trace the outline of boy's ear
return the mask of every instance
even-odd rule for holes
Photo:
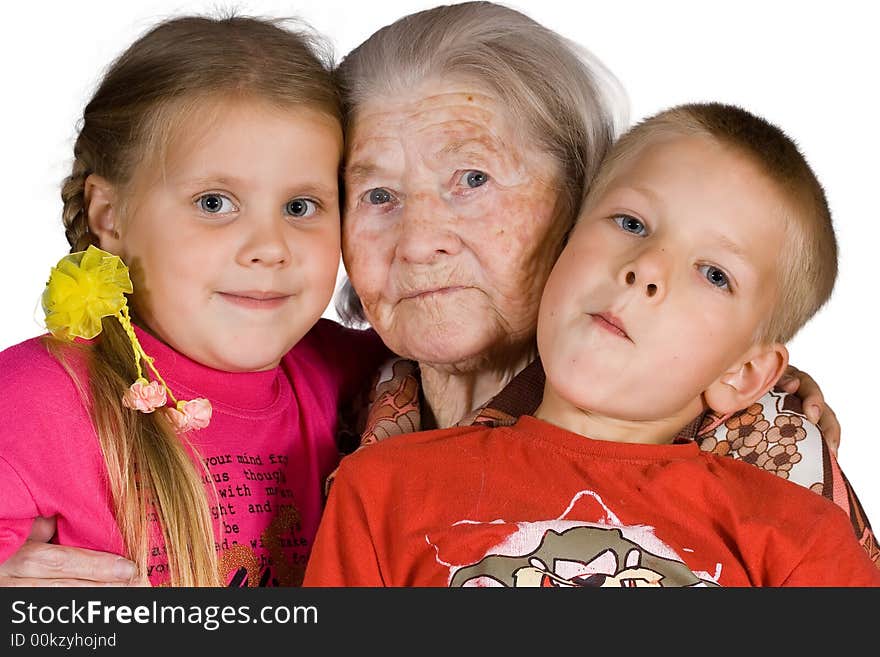
[[[117,196],[115,187],[104,178],[95,174],[91,174],[86,179],[84,185],[84,208],[90,232],[98,238],[100,248],[114,254],[119,254],[120,242],[118,229]]]
[[[788,364],[789,355],[786,347],[778,343],[753,345],[731,368],[730,368],[703,392],[705,402],[714,412],[724,415],[746,408],[756,401],[772,388],[784,372]]]

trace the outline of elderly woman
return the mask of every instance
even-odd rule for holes
[[[408,16],[381,30],[347,56],[338,69],[347,109],[347,147],[343,246],[344,260],[351,282],[339,311],[343,318],[367,320],[393,352],[417,364],[422,404],[401,408],[402,414],[374,416],[371,429],[395,432],[384,420],[394,420],[404,431],[455,425],[497,394],[534,361],[536,316],[542,288],[580,204],[581,198],[616,130],[606,82],[613,81],[596,61],[585,62],[575,56],[573,46],[515,11],[484,2],[438,8]],[[391,375],[406,370],[401,362]]]
[[[373,382],[352,449],[400,433],[476,422],[506,424],[537,409],[545,380],[534,342],[540,293],[599,163],[617,132],[615,79],[592,56],[517,11],[485,1],[433,8],[407,16],[380,30],[345,57],[337,70],[347,109],[343,257],[349,279],[338,308],[344,320],[368,323],[398,357],[386,364]],[[823,454],[799,454],[797,440],[818,428],[801,414],[801,400],[780,390],[730,418],[701,417],[680,437],[766,468],[833,499],[851,516],[856,533],[868,550],[873,539],[867,519],[827,445]],[[64,577],[64,584],[125,579],[127,562],[96,553],[41,543],[51,535],[51,522],[36,523],[32,541],[0,567],[0,583],[49,583],[43,578]],[[785,390],[800,390],[811,419],[819,422],[835,449],[839,434],[836,420],[810,377],[793,369]]]

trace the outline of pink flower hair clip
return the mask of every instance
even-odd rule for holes
[[[112,315],[119,321],[131,343],[138,377],[121,398],[124,407],[148,414],[161,409],[178,433],[206,427],[210,422],[212,407],[209,399],[199,398],[187,401],[176,399],[153,364],[153,358],[146,354],[139,342],[132,326],[125,294],[134,291],[127,268],[120,258],[90,245],[86,251],[73,253],[62,258],[52,270],[42,298],[42,304],[46,317],[46,327],[54,336],[72,341],[76,337],[92,339],[102,331],[101,318]],[[146,364],[154,379],[149,381],[144,374],[141,362]],[[169,398],[174,406],[166,406]]]

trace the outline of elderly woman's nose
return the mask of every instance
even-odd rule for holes
[[[669,257],[663,248],[647,248],[642,250],[634,257],[628,260],[620,270],[619,275],[619,282],[629,288],[634,288],[647,299],[658,303],[664,298],[669,288],[669,279],[671,274]]]
[[[408,262],[427,263],[442,255],[454,255],[460,252],[462,243],[454,225],[454,218],[442,200],[430,199],[411,196],[406,202],[400,216],[399,233],[396,251],[398,257]]]

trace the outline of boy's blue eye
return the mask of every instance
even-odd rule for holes
[[[200,210],[209,214],[218,214],[231,212],[235,210],[235,206],[229,198],[224,195],[215,193],[209,193],[199,197],[196,202]]]
[[[699,268],[710,284],[721,289],[729,289],[730,286],[728,276],[720,269],[711,265],[702,265]]]
[[[647,228],[643,222],[629,215],[622,214],[620,215],[614,215],[613,219],[622,230],[636,235],[643,236],[647,234]]]
[[[463,173],[458,182],[472,188],[480,187],[488,182],[489,176],[485,172],[477,170],[470,170]]]
[[[289,200],[285,206],[285,211],[288,215],[299,218],[310,216],[317,211],[317,206],[315,202],[309,199],[303,198]]]
[[[373,205],[382,205],[390,202],[392,198],[391,193],[387,190],[383,188],[375,188],[368,191],[365,196],[368,202]]]

